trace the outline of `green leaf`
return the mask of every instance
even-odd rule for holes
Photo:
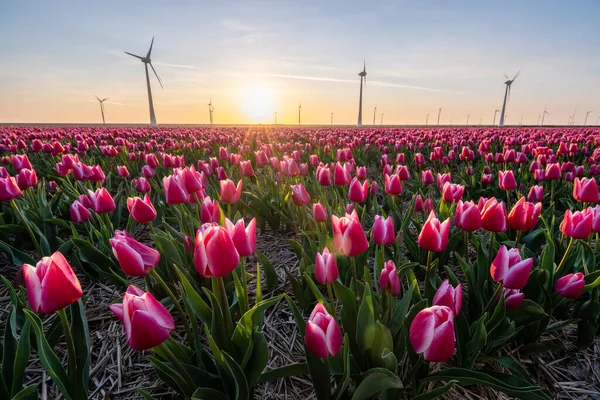
[[[380,368],[372,368],[363,375],[360,383],[356,389],[352,398],[352,400],[367,400],[387,389],[402,389],[403,387],[402,383],[399,377],[395,374],[386,369]]]
[[[174,243],[174,239],[169,235],[165,233],[161,234],[156,233],[156,234],[149,235],[154,242],[163,259],[167,260],[167,265],[171,265],[174,264],[180,266],[185,265],[182,260],[179,252],[173,243]]]
[[[34,400],[38,399],[38,397],[37,384],[33,384],[31,385],[26,387],[12,397],[11,400]]]
[[[357,316],[356,323],[356,340],[360,348],[364,351],[371,348],[375,337],[375,316],[372,293],[369,285],[365,285],[362,299]]]
[[[520,307],[513,309],[506,309],[506,316],[513,320],[518,325],[526,326],[534,323],[548,316],[547,315],[542,307],[538,304],[528,299],[524,299]]]
[[[429,400],[437,398],[444,395],[445,394],[459,381],[456,380],[450,380],[447,384],[441,387],[432,390],[426,393],[417,396],[412,400]]]
[[[146,400],[155,400],[150,394],[145,391],[141,389],[137,389],[137,392]]]
[[[89,331],[85,311],[82,300],[80,298],[77,302],[73,303],[70,307],[72,323],[71,324],[71,328],[75,346],[76,354],[77,374],[80,380],[76,385],[82,385],[81,389],[83,394],[87,395],[88,391],[90,363],[91,362],[90,351]]]
[[[280,367],[269,370],[263,373],[259,378],[257,382],[258,384],[292,376],[305,376],[309,374],[309,370],[308,365],[305,361],[301,363],[294,363],[290,364]]]
[[[14,264],[20,267],[24,264],[36,265],[36,261],[27,254],[4,242],[0,241],[0,249],[6,253],[11,259]]]
[[[305,282],[306,280],[307,285],[317,300],[317,302],[322,303],[326,308],[329,313],[332,314],[334,313],[332,307],[334,306],[329,304],[329,303],[322,294],[308,273],[304,273],[303,275]]]
[[[21,392],[25,370],[28,364],[30,356],[30,322],[26,320],[21,331],[20,339],[18,343],[14,360],[12,380],[12,391],[11,389],[12,396],[16,396],[18,392]],[[10,363],[5,366],[10,368]],[[4,361],[3,366],[4,368]]]
[[[8,386],[5,389],[7,393],[3,395],[9,398],[11,392],[9,391],[14,384],[13,381],[13,366],[15,362],[18,344],[16,336],[13,333],[13,318],[11,318],[16,311],[14,305],[10,311],[6,324],[4,332],[4,339],[2,349],[3,352],[1,369],[3,382]]]
[[[147,356],[148,360],[150,360],[155,370],[160,377],[174,389],[181,393],[186,394],[186,391],[194,390],[192,388],[187,389],[187,385],[183,377],[174,369],[170,363],[164,362],[153,356]],[[163,379],[164,376],[168,377],[170,379]],[[187,393],[188,397],[191,392]]]
[[[193,287],[185,275],[178,266],[174,265],[174,267],[178,274],[180,280],[183,286],[185,296],[194,314],[205,324],[210,324],[212,320],[212,311],[208,304],[207,304]]]
[[[340,399],[344,396],[350,380],[351,367],[350,363],[349,342],[349,337],[347,332],[344,337],[344,343],[341,356],[342,356],[344,369],[340,384],[338,386],[334,395],[335,399]]]
[[[242,369],[229,354],[223,353],[226,362],[230,373],[232,377],[235,381],[236,387],[236,394],[235,399],[240,400],[249,400],[250,392],[246,378]]]
[[[397,302],[392,314],[392,317],[390,323],[390,329],[392,336],[394,339],[402,327],[404,323],[412,297],[413,292],[416,288],[416,284],[414,281],[409,288],[404,294],[401,300]]]
[[[223,393],[211,388],[198,388],[192,395],[191,400],[228,400],[228,397]]]
[[[259,259],[261,264],[263,267],[265,272],[267,283],[267,287],[269,291],[274,290],[279,284],[279,278],[273,265],[267,257],[260,251],[256,250],[255,252]]]

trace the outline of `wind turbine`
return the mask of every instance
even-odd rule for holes
[[[511,85],[516,79],[519,75],[521,71],[520,69],[519,71],[511,80],[505,73],[504,76],[506,78],[505,85],[506,85],[504,98],[503,105],[500,118],[499,126],[504,126],[505,114],[507,100],[511,99],[510,98]]]
[[[520,121],[519,125],[521,125],[522,127],[523,123],[523,117],[522,115]]]
[[[587,111],[586,114],[585,120],[584,122],[584,126],[587,125],[587,122],[589,114],[590,114],[594,111],[592,109],[591,111]]]
[[[443,107],[440,107],[438,111],[437,123],[438,127],[440,123],[441,110],[442,112]]]
[[[380,125],[383,125],[383,117],[384,113],[381,113],[380,120]]]
[[[211,98],[208,104],[209,113],[210,121],[210,125],[213,125],[213,118],[214,106],[212,104],[212,98]]]
[[[573,115],[571,117],[571,125],[573,125],[574,127],[575,123],[575,118],[577,109],[575,109]]]
[[[102,119],[104,125],[105,123],[104,106],[103,102],[109,99],[107,98],[105,98],[101,99],[97,97],[99,96],[94,95],[99,102],[100,104]]]
[[[541,126],[542,125],[543,127],[544,123],[545,115],[548,114],[549,114],[546,109],[546,106],[542,114]]]
[[[538,114],[536,125],[539,125],[540,120],[541,116],[541,114]]]
[[[333,117],[334,113],[332,112],[331,111],[330,120],[330,124],[333,125]]]
[[[493,124],[491,124],[495,126],[495,124],[496,114],[501,110],[495,109],[494,113]]]
[[[366,61],[364,61],[363,70],[358,74],[361,78],[360,85],[359,104],[359,108],[357,126],[362,126],[362,105],[363,85],[363,78],[366,87],[366,78],[367,74],[366,69]]]
[[[600,121],[600,117],[598,117],[596,123],[597,127],[599,125]]]
[[[428,112],[426,116],[426,121],[425,126],[428,126],[428,122],[429,114]]]
[[[139,59],[144,63],[145,69],[146,79],[148,94],[149,105],[150,119],[150,123],[153,127],[157,125],[156,120],[153,104],[149,75],[148,68],[148,64],[151,67],[162,89],[163,87],[162,82],[155,70],[151,62],[151,53],[153,45],[154,38],[153,36],[150,47],[145,57],[139,56],[128,52],[124,52],[129,55]]]
[[[466,125],[469,125],[470,114],[468,114],[466,122]]]
[[[375,121],[376,117],[377,106],[374,107],[373,121],[373,125],[375,125]]]
[[[301,108],[302,110],[301,102],[299,103],[298,112],[298,124],[301,125]]]

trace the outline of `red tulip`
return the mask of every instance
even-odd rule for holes
[[[560,230],[565,236],[577,239],[586,239],[591,233],[592,229],[593,215],[590,207],[584,209],[586,210],[573,212],[569,208],[565,213],[562,221],[560,225]]]
[[[414,211],[416,212],[420,212],[424,211],[424,203],[421,195],[419,193],[416,197],[414,205]]]
[[[527,201],[534,203],[541,202],[543,201],[544,194],[544,190],[543,186],[532,186],[529,191],[527,198]]]
[[[379,278],[379,285],[382,291],[384,292],[389,290],[392,296],[399,296],[401,289],[400,281],[398,276],[398,272],[394,263],[391,259],[390,261],[385,262]]]
[[[413,348],[417,354],[424,354],[424,360],[432,362],[444,362],[451,358],[455,350],[454,315],[451,308],[444,306],[433,306],[422,310],[416,315],[411,324],[409,334],[409,339]]]
[[[313,219],[317,222],[324,222],[328,219],[328,214],[324,206],[320,203],[314,203],[312,206],[313,215]]]
[[[541,212],[542,204],[540,203],[533,204],[525,201],[525,198],[522,197],[514,206],[508,216],[508,225],[513,229],[521,231],[525,231],[532,230],[537,224],[539,216]]]
[[[114,236],[110,241],[112,247],[113,253],[117,259],[124,273],[129,276],[144,276],[157,266],[160,260],[160,253],[156,250],[137,242],[128,232],[124,231],[116,230]]]
[[[329,314],[321,303],[318,303],[312,312],[306,324],[305,342],[306,346],[312,353],[321,358],[328,358],[330,354],[335,357],[340,350],[343,341],[341,331],[334,317]]]
[[[238,220],[235,225],[227,218],[225,218],[225,226],[234,244],[237,251],[240,256],[249,256],[254,253],[256,246],[256,218],[253,218],[246,228],[243,219]]]
[[[557,280],[554,287],[555,291],[563,297],[571,299],[577,299],[582,293],[584,289],[586,283],[585,282],[583,273],[580,272],[568,274],[564,276]]]
[[[527,283],[533,264],[533,258],[522,260],[519,250],[515,248],[507,251],[506,245],[502,245],[498,253],[492,263],[490,269],[491,278],[496,282],[502,282],[503,286],[510,289],[522,289]]]
[[[0,178],[0,201],[10,201],[17,198],[21,197],[22,193],[14,177],[9,177],[5,178]]]
[[[482,225],[481,217],[479,209],[476,204],[472,201],[466,202],[463,203],[460,199],[457,204],[455,218],[455,225],[459,228],[464,231],[471,232],[480,229]]]
[[[434,296],[433,301],[433,306],[445,306],[449,308],[453,311],[455,316],[459,314],[462,308],[462,286],[460,283],[455,289],[449,282],[449,280],[445,280],[440,286],[437,290]]]
[[[202,225],[196,234],[196,240],[194,252],[194,264],[197,271],[205,277],[221,277],[225,276],[235,269],[239,262],[240,258],[234,243],[226,229],[214,223]]]
[[[242,180],[238,181],[237,188],[232,180],[227,179],[220,181],[220,192],[221,202],[229,204],[234,204],[238,202],[241,196],[242,188]]]
[[[455,202],[462,199],[465,187],[462,185],[457,184],[453,184],[449,182],[445,182],[443,186],[442,191],[442,197],[445,202],[450,203]]]
[[[324,285],[332,283],[337,280],[339,275],[335,255],[329,252],[328,248],[324,247],[322,254],[317,252],[315,262],[315,270],[314,272],[315,278],[320,284]]]
[[[506,208],[504,202],[498,203],[495,198],[489,198],[485,203],[481,212],[482,226],[485,229],[492,232],[502,232],[506,231],[507,227],[507,221]]]
[[[418,238],[418,242],[419,246],[427,250],[435,252],[440,252],[444,250],[448,243],[448,238],[450,227],[450,219],[447,219],[442,223],[437,219],[433,210],[432,209],[427,220],[424,224]]]
[[[70,218],[72,222],[81,223],[87,221],[91,217],[91,213],[79,200],[75,200],[70,207]]]
[[[498,174],[499,181],[498,182],[500,189],[505,190],[512,190],[516,189],[517,185],[514,175],[513,171],[511,170],[507,170],[509,171],[499,171]]]
[[[385,192],[389,195],[399,195],[401,194],[403,189],[402,187],[401,180],[400,180],[398,175],[396,174],[390,176],[386,173],[384,181],[385,185]]]
[[[56,252],[49,257],[43,257],[34,267],[28,264],[24,264],[22,269],[27,291],[28,301],[33,311],[37,313],[50,313],[61,309],[77,301],[83,294],[80,284],[76,276],[71,267],[63,255],[59,252]]]
[[[513,309],[517,308],[522,304],[525,294],[520,292],[520,290],[516,289],[511,289],[503,288],[502,291],[498,296],[498,300],[500,299],[502,294],[504,294],[505,301],[504,304],[507,309]]]
[[[600,195],[599,191],[598,186],[594,178],[584,178],[580,179],[575,177],[574,181],[573,196],[575,200],[586,203],[591,203],[596,202],[600,200]]]
[[[310,195],[302,184],[291,185],[292,193],[292,199],[294,203],[298,206],[303,206],[309,203],[311,199]]]
[[[30,187],[37,185],[38,181],[37,175],[35,170],[31,169],[21,169],[17,176],[16,180],[17,184],[22,191]]]
[[[140,289],[130,284],[121,304],[112,304],[109,308],[119,319],[123,323],[128,344],[135,350],[144,350],[152,348],[161,344],[168,339],[171,331],[175,329],[175,326],[173,318],[165,307],[149,292],[144,292]]]
[[[369,184],[368,180],[365,180],[362,186],[360,182],[357,178],[353,178],[352,182],[351,182],[349,187],[348,198],[352,201],[357,203],[361,203],[366,201],[369,191],[368,193],[369,188]]]
[[[127,206],[130,213],[133,219],[138,223],[147,223],[152,221],[157,217],[157,213],[148,195],[146,194],[143,200],[138,197],[129,197],[127,200]]]
[[[98,189],[94,192],[88,189],[88,196],[91,203],[91,207],[96,213],[100,214],[110,212],[115,210],[116,206],[114,200],[105,187]]]
[[[377,215],[375,218],[371,233],[371,237],[375,243],[382,245],[389,245],[395,242],[395,234],[393,218],[390,216],[384,219],[382,216]]]
[[[334,237],[333,240],[336,251],[347,256],[352,257],[360,255],[367,249],[369,245],[358,216],[355,210],[350,214],[346,214],[342,219],[332,214],[332,228]]]

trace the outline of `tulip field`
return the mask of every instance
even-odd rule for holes
[[[355,128],[249,127],[241,128],[135,127],[54,127],[0,127],[0,274],[0,399],[305,399],[365,399],[514,398],[533,400],[599,398],[600,248],[600,128]]]

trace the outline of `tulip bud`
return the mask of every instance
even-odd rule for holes
[[[416,197],[414,205],[414,211],[416,212],[420,212],[424,211],[424,205],[422,197],[419,193]]]
[[[324,247],[322,254],[317,252],[315,262],[315,269],[314,273],[316,281],[323,285],[330,284],[337,280],[339,275],[335,255],[329,252],[328,248]]]
[[[455,223],[457,227],[464,231],[471,232],[480,229],[482,225],[481,217],[479,209],[473,201],[465,202],[463,203],[460,199],[457,204],[455,218]]]
[[[328,219],[328,214],[324,206],[320,203],[314,203],[312,206],[313,215],[313,219],[317,222],[324,222]]]
[[[555,291],[563,297],[571,299],[576,299],[580,296],[584,289],[586,283],[585,282],[583,273],[580,272],[568,274],[564,276],[557,280],[554,287]]]
[[[385,185],[385,192],[389,195],[399,195],[401,194],[403,189],[402,186],[401,181],[398,175],[396,174],[390,176],[390,175],[386,174],[385,177],[384,181]]]
[[[509,289],[522,289],[527,283],[533,264],[533,259],[531,258],[523,260],[522,259],[518,249],[507,250],[506,246],[502,245],[490,267],[490,272],[492,279],[496,282],[502,282],[503,286]]]
[[[311,198],[310,195],[304,186],[304,185],[301,184],[291,185],[292,193],[292,199],[295,205],[299,206],[303,206],[309,203]]]
[[[527,201],[534,203],[541,202],[543,201],[544,194],[544,190],[543,186],[532,186],[529,191],[527,198]]]
[[[321,358],[328,358],[329,355],[336,356],[340,349],[343,341],[341,331],[334,317],[329,314],[321,303],[318,303],[312,312],[306,324],[305,339],[306,346],[312,353]]]
[[[366,201],[368,194],[369,184],[368,180],[365,180],[362,186],[360,182],[357,178],[353,178],[352,182],[351,182],[349,187],[348,198],[352,201],[357,203],[361,203]]]
[[[390,261],[385,262],[379,278],[379,284],[382,291],[384,292],[389,290],[392,296],[396,297],[400,294],[401,288],[400,281],[398,276],[398,272],[394,263],[391,259]]]
[[[503,288],[501,294],[500,292],[498,296],[498,300],[500,299],[502,294],[504,294],[504,304],[507,309],[513,309],[517,308],[522,304],[525,294],[520,292],[520,290],[516,289],[511,289]]]
[[[117,173],[119,177],[129,177],[129,172],[126,166],[117,166]]]
[[[444,362],[451,358],[454,353],[456,347],[453,319],[454,321],[454,313],[449,307],[443,306],[433,306],[422,310],[416,315],[411,324],[409,334],[410,343],[417,354],[423,354],[426,361],[435,362]]]
[[[508,170],[510,171],[499,171],[498,174],[499,180],[498,182],[500,189],[505,190],[512,190],[516,189],[517,185],[514,175],[513,170]]]
[[[421,170],[421,175],[422,183],[425,185],[429,185],[434,183],[434,179],[433,174],[431,170],[423,170],[422,172]]]

